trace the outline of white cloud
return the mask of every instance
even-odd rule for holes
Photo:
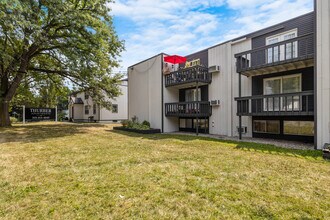
[[[164,52],[175,54],[186,55],[223,41],[235,38],[240,36],[292,18],[311,11],[313,7],[313,0],[207,0],[203,1],[185,0],[117,0],[115,4],[111,4],[112,12],[115,17],[128,19],[134,23],[134,33],[128,32],[124,34],[126,45],[126,50],[122,55],[122,65],[124,70],[128,66],[159,53]],[[206,9],[221,6],[231,12],[229,17],[225,10],[217,14]]]

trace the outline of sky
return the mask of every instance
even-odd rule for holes
[[[223,42],[261,29],[301,15],[313,11],[313,0],[206,0],[202,1],[186,0],[116,0],[116,2],[108,5],[112,9],[111,13],[114,17],[114,26],[120,39],[125,41],[125,49],[120,58],[120,67],[114,71],[127,72],[127,67],[160,53],[175,54],[184,56]]]

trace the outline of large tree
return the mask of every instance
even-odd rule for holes
[[[117,97],[120,92],[118,85],[121,76],[111,73],[111,69],[118,65],[117,59],[123,48],[123,43],[118,38],[112,25],[112,18],[109,14],[109,4],[113,0],[0,0],[0,126],[10,126],[9,113],[9,105],[21,83],[27,78],[31,77],[46,76],[55,83],[59,76],[62,80],[68,79],[82,89],[87,90],[100,105],[108,105],[104,100],[105,95],[111,98]]]

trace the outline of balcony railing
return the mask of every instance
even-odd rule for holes
[[[282,94],[270,95],[262,95],[246,97],[236,98],[235,99],[237,102],[237,115],[240,116],[291,116],[298,115],[303,116],[314,115],[314,91],[303,91],[305,92],[293,93]]]
[[[171,73],[165,76],[165,85],[166,87],[196,82],[207,83],[211,83],[212,79],[212,74],[208,72],[208,68],[201,66],[197,65],[192,67],[181,69],[177,71]]]
[[[254,70],[266,67],[271,66],[279,65],[292,62],[310,59],[314,58],[314,40],[315,34],[311,33],[295,38],[294,38],[276,43],[240,53],[235,55],[237,68],[237,72],[239,73],[251,70]]]
[[[188,102],[170,103],[166,103],[165,106],[165,114],[166,116],[179,117],[208,117],[212,115],[212,109],[209,102],[205,101],[207,102]]]

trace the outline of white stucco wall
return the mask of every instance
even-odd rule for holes
[[[128,118],[128,108],[127,85],[127,81],[122,81],[120,86],[119,87],[122,93],[121,95],[114,99],[113,100],[108,98],[107,100],[112,102],[112,104],[117,104],[118,106],[118,113],[112,113],[112,111],[107,109],[103,107],[96,106],[96,114],[93,114],[93,107],[94,103],[92,97],[89,96],[89,98],[85,100],[85,93],[83,92],[76,94],[76,97],[72,97],[72,99],[81,98],[81,100],[85,103],[83,104],[75,104],[73,105],[74,109],[74,113],[73,118],[72,115],[72,104],[69,104],[69,117],[78,120],[88,120],[90,116],[94,116],[94,120],[101,121],[124,120]],[[89,110],[89,114],[85,114],[85,108],[86,104],[90,106]]]
[[[120,86],[119,87],[121,91],[122,94],[116,98],[114,99],[107,99],[113,104],[119,105],[118,106],[118,113],[113,113],[112,110],[109,110],[105,108],[101,108],[101,109],[97,111],[97,114],[100,114],[100,121],[105,121],[120,120],[124,120],[128,119],[128,85],[127,81],[122,81]]]
[[[141,123],[144,120],[150,121],[151,127],[162,129],[162,96],[161,91],[162,83],[161,85],[162,75],[162,55],[158,55],[152,58],[128,68],[128,78],[129,82],[128,91],[128,111],[129,119],[136,115]]]
[[[231,66],[232,72],[231,87],[233,96],[232,103],[232,113],[233,117],[232,124],[232,136],[238,136],[239,134],[237,128],[239,125],[239,118],[240,117],[236,116],[237,110],[237,102],[233,100],[235,97],[239,97],[239,86],[238,88],[239,80],[239,75],[236,71],[236,59],[233,58],[236,54],[242,52],[247,51],[252,49],[252,44],[251,39],[247,39],[238,43],[233,43],[231,47],[231,56],[233,59],[231,60],[232,64]],[[242,81],[241,79],[242,87],[242,96],[251,96],[252,94],[252,81],[251,77],[247,77],[242,75]],[[242,117],[242,126],[246,126],[248,130],[247,134],[243,134],[243,138],[244,136],[248,137],[252,137],[252,117],[251,117],[246,116]]]
[[[330,4],[328,0],[317,0],[317,91],[317,146],[319,149],[322,148],[325,143],[330,143]]]
[[[234,44],[230,42],[209,49],[209,66],[217,65],[220,66],[220,73],[214,73],[212,76],[212,82],[209,86],[209,100],[220,100],[220,106],[212,107],[212,115],[210,118],[210,133],[215,134],[229,136],[238,136],[237,128],[238,124],[238,116],[236,116],[237,104],[234,98],[239,96],[239,89],[238,85],[239,81],[239,75],[236,71],[236,62],[234,55],[241,52],[246,51],[251,49],[251,39],[247,39]],[[247,96],[251,95],[252,84],[251,79],[244,76],[242,76],[242,96]],[[242,125],[248,127],[248,133],[242,136],[252,136],[252,117],[242,117]]]
[[[163,85],[164,87],[164,109],[165,109],[165,103],[168,103],[179,102],[179,90],[180,89],[171,87],[165,88],[165,85]],[[179,130],[179,118],[177,117],[164,117],[164,132],[174,132]],[[164,114],[165,114],[165,110],[164,110]]]

